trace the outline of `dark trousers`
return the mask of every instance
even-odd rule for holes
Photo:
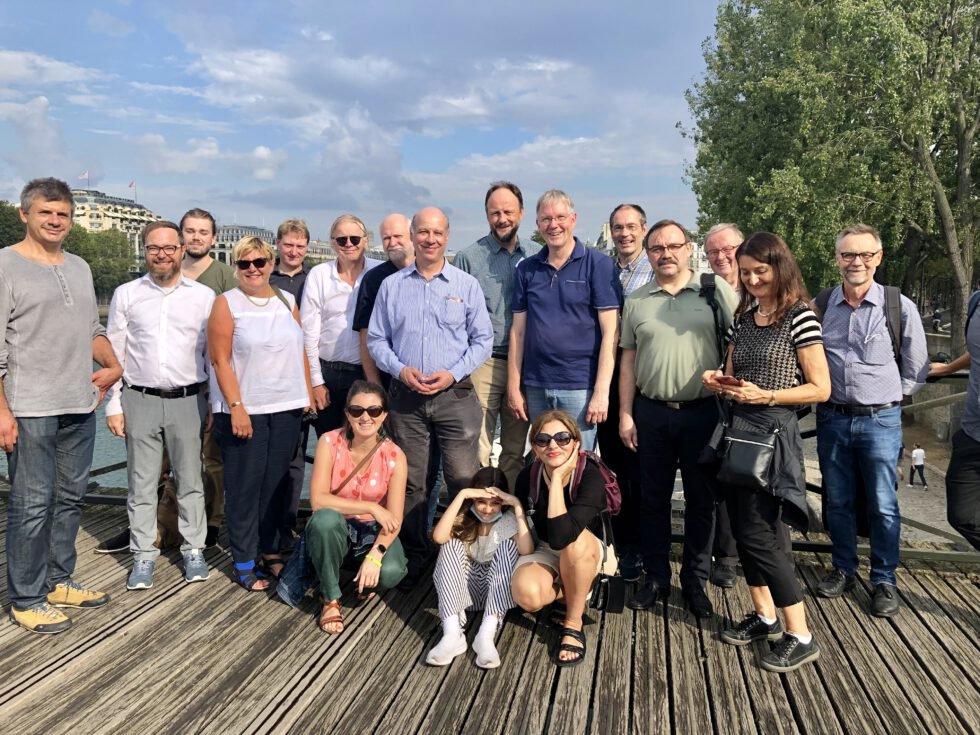
[[[278,534],[283,503],[276,493],[286,487],[282,480],[288,476],[290,461],[294,454],[301,423],[302,409],[274,413],[251,415],[253,434],[250,439],[235,437],[232,432],[230,414],[214,413],[214,428],[222,453],[224,468],[225,504],[226,522],[233,559],[237,563],[246,563],[255,559],[257,552],[272,554],[278,552]]]
[[[923,487],[927,485],[924,474],[924,465],[914,465],[910,465],[908,484],[910,485],[914,485],[915,474],[917,471]]]
[[[715,529],[712,554],[716,563],[724,565],[735,566],[739,560],[738,555],[737,542],[732,529],[732,524],[727,500],[721,500],[716,504]],[[784,553],[792,555],[792,542],[789,527],[780,520],[776,527],[777,540]]]
[[[344,410],[349,390],[354,381],[364,379],[364,374],[359,365],[355,371],[353,364],[350,369],[341,369],[329,367],[325,361],[320,360],[321,373],[324,380],[324,385],[328,391],[329,405],[319,412],[314,425],[318,438],[327,432],[340,427],[344,421]]]
[[[715,503],[713,495],[697,466],[698,455],[709,440],[717,421],[717,411],[714,402],[706,401],[699,405],[674,409],[638,394],[634,402],[634,420],[637,427],[641,501],[639,523],[644,532],[641,547],[645,570],[649,578],[666,587],[670,580],[669,560],[671,521],[671,500],[677,466],[680,465],[685,499],[684,548],[681,575],[681,586],[698,585],[703,586],[709,577]]]
[[[947,506],[947,513],[949,524],[975,548],[980,552],[980,444],[960,429],[952,438],[952,453],[946,476]]]
[[[432,550],[427,530],[430,442],[437,442],[442,455],[443,473],[451,498],[469,483],[478,468],[479,436],[483,413],[472,387],[454,386],[434,396],[424,396],[413,391],[398,380],[392,379],[389,391],[389,420],[394,440],[407,456],[408,474],[404,515],[400,536],[408,561],[409,576],[416,575]]]
[[[781,526],[785,527],[780,518],[782,501],[770,494],[753,490],[728,486],[727,491],[727,503],[737,541],[738,551],[746,581],[751,586],[768,586],[776,607],[785,608],[803,600],[800,586],[796,579],[794,562],[791,554],[785,551],[777,530]]]
[[[270,509],[270,513],[279,518],[279,526],[280,543],[296,529],[299,503],[305,478],[306,454],[310,424],[303,421],[294,453],[290,461],[288,472],[275,492],[274,497],[277,507]]]
[[[597,426],[597,438],[599,450],[604,463],[616,473],[622,497],[622,508],[620,513],[611,519],[618,554],[621,558],[623,554],[637,551],[639,543],[639,528],[638,523],[640,503],[638,455],[623,444],[619,434],[619,409],[620,405],[618,389],[619,371],[618,356],[612,380],[609,399],[608,419]]]

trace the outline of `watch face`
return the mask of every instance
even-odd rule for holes
[[[387,548],[384,544],[379,544],[378,547],[379,551],[383,554],[387,552]]]

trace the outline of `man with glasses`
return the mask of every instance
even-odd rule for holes
[[[895,571],[899,560],[900,520],[897,496],[897,466],[902,438],[900,401],[923,387],[928,371],[928,354],[922,322],[912,301],[901,295],[901,356],[895,354],[889,323],[885,288],[873,280],[884,255],[880,235],[872,226],[857,224],[845,228],[837,235],[835,261],[844,281],[831,292],[821,324],[832,386],[830,401],[817,407],[818,455],[825,488],[826,515],[833,546],[832,557],[833,568],[816,589],[820,597],[838,597],[854,586],[857,568],[855,500],[860,482],[867,496],[871,553],[872,615],[889,618],[899,611]]]
[[[58,607],[87,609],[108,604],[109,594],[83,587],[73,579],[77,557],[75,543],[81,515],[81,503],[87,489],[95,441],[95,409],[106,391],[123,373],[99,320],[91,270],[84,260],[61,249],[72,226],[74,199],[66,182],[46,177],[28,182],[21,193],[19,215],[26,228],[22,241],[0,250],[0,440],[0,448],[7,453],[10,481],[6,533],[7,592],[10,602],[10,621],[32,632],[54,634],[70,629],[72,621]],[[93,373],[93,360],[103,367]]]
[[[489,466],[499,416],[501,449],[498,465],[507,477],[511,488],[516,487],[517,475],[523,467],[528,423],[507,410],[507,364],[512,313],[515,269],[519,263],[540,251],[540,246],[529,238],[520,239],[518,231],[524,212],[522,191],[511,182],[499,181],[491,184],[485,196],[485,212],[490,228],[489,234],[459,252],[454,261],[455,266],[477,278],[484,294],[494,330],[494,343],[491,358],[471,374],[474,388],[481,405],[484,420],[480,437],[480,466]]]
[[[337,259],[314,266],[308,277],[300,311],[317,413],[315,428],[317,436],[342,426],[344,419],[343,410],[350,386],[357,380],[365,378],[361,363],[359,338],[352,328],[359,289],[364,275],[381,262],[365,256],[369,241],[369,234],[362,220],[352,214],[343,214],[333,222],[330,229],[331,244]]]
[[[408,478],[401,538],[407,558],[408,572],[399,589],[412,589],[418,581],[433,548],[427,533],[428,499],[427,474],[431,441],[437,442],[442,456],[444,474],[451,498],[467,485],[478,468],[478,446],[482,413],[469,376],[492,355],[493,328],[478,280],[449,264],[444,254],[449,240],[449,221],[441,210],[427,206],[412,219],[411,232],[416,256],[415,263],[388,277],[381,285],[369,326],[368,347],[378,367],[392,376],[389,392],[389,420],[395,441],[408,459]]]
[[[627,447],[639,454],[641,504],[638,523],[644,532],[642,545],[645,583],[627,603],[632,609],[647,610],[670,594],[671,501],[678,464],[681,471],[685,499],[683,560],[680,577],[683,595],[690,610],[699,618],[710,618],[714,609],[704,590],[709,576],[715,505],[713,495],[696,465],[699,454],[710,438],[717,421],[715,398],[703,388],[699,377],[705,370],[717,368],[724,361],[718,350],[714,315],[690,266],[692,246],[685,229],[674,220],[662,220],[652,225],[644,241],[655,279],[632,294],[624,305],[621,329],[620,436]],[[728,330],[738,298],[727,282],[718,279],[715,294],[722,328]]]
[[[611,259],[591,248],[587,248],[574,235],[576,216],[572,199],[562,190],[549,190],[539,197],[536,208],[538,230],[548,247],[518,264],[515,283],[508,363],[508,407],[518,419],[530,422],[547,409],[560,409],[574,417],[582,433],[582,449],[594,450],[596,441],[596,426],[608,416],[609,394],[615,359],[618,312],[622,302],[622,289]]]
[[[619,402],[618,387],[621,350],[617,347],[616,359],[609,395],[609,408],[607,418],[597,426],[597,442],[604,462],[616,473],[623,499],[623,512],[612,519],[622,577],[628,581],[636,581],[642,573],[642,561],[639,551],[639,529],[637,525],[637,512],[639,508],[639,481],[635,458],[624,445],[619,435]],[[652,267],[642,244],[646,231],[646,218],[644,210],[637,204],[623,203],[614,208],[608,220],[615,248],[614,264],[625,298],[648,283],[653,275]]]
[[[165,442],[177,482],[176,497],[185,582],[203,581],[210,575],[203,553],[206,538],[205,505],[202,477],[201,440],[207,412],[207,322],[216,295],[211,289],[180,274],[183,252],[178,225],[167,221],[148,223],[141,236],[147,272],[142,278],[118,286],[110,304],[107,335],[123,367],[123,379],[109,391],[106,409],[106,422],[111,434],[127,440],[128,509],[134,565],[126,585],[131,590],[151,588],[155,561],[160,552],[156,545],[159,471]]]
[[[704,250],[709,266],[713,273],[727,281],[737,293],[740,289],[740,283],[738,267],[735,257],[735,252],[744,239],[744,235],[736,225],[729,223],[719,223],[710,228],[704,239]]]

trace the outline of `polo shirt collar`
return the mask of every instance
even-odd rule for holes
[[[691,277],[688,281],[680,290],[693,290],[699,292],[701,288],[699,280],[696,273],[690,268]],[[656,280],[655,275],[648,283],[648,294],[652,294],[663,291],[665,290]]]
[[[510,255],[505,246],[497,240],[495,236],[490,232],[486,237],[487,244],[490,246],[492,252],[496,253],[502,251],[506,252]],[[519,252],[526,257],[527,253],[519,236],[518,236],[516,246],[514,252],[515,254]]]
[[[290,275],[285,274],[279,270],[279,259],[276,260],[276,265],[271,275],[276,275],[289,278],[294,278],[298,276],[303,274],[307,274],[309,270],[305,263],[303,265],[298,273]]]
[[[571,255],[566,263],[585,257],[586,251],[585,245],[576,237],[574,237],[574,247]],[[549,252],[549,247],[545,244],[536,254],[530,257],[539,259],[542,263],[547,263]]]

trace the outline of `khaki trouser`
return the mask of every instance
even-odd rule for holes
[[[507,478],[510,485],[510,492],[514,493],[517,476],[524,466],[524,457],[529,424],[522,420],[515,418],[507,407],[507,363],[505,359],[491,357],[488,361],[472,372],[470,376],[483,413],[483,425],[481,429],[479,444],[479,460],[481,467],[489,465],[498,418],[500,422],[500,432],[501,452],[498,462],[498,466]]]

